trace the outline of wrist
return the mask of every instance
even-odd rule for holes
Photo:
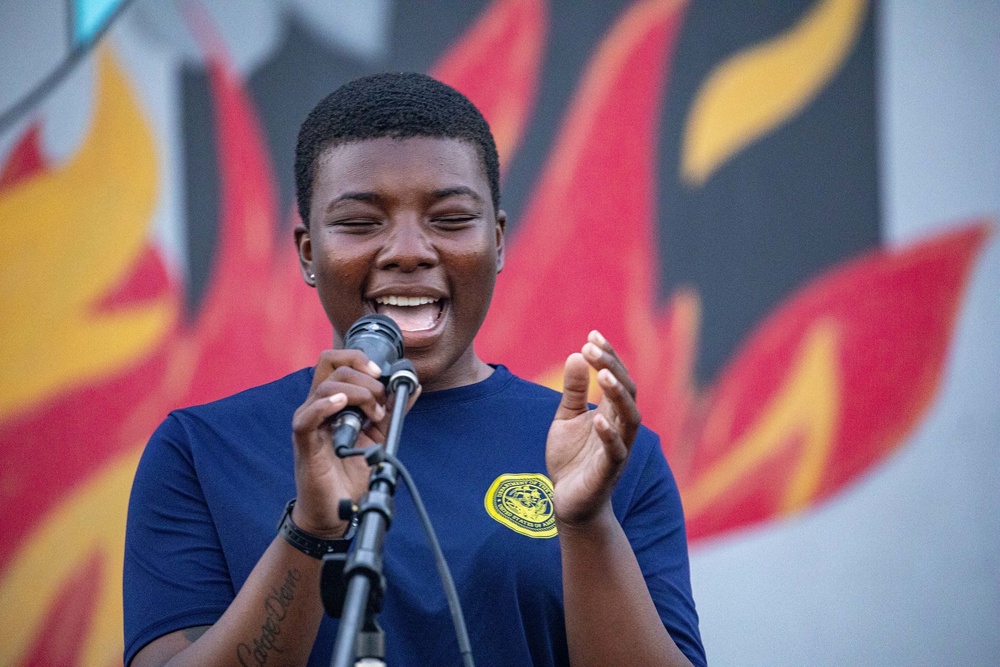
[[[286,542],[299,551],[313,558],[322,559],[332,554],[344,554],[349,549],[355,526],[353,522],[349,523],[347,533],[340,537],[330,538],[307,532],[297,525],[292,517],[296,504],[296,500],[292,499],[287,504],[278,525],[278,533],[284,538]]]
[[[613,536],[616,532],[621,531],[621,527],[609,501],[596,512],[590,516],[569,518],[560,517],[557,510],[555,520],[558,534],[562,537],[592,540],[601,540]]]
[[[290,517],[297,528],[319,539],[338,539],[343,538],[350,528],[350,522],[342,520],[338,517],[327,521],[314,519],[312,513],[305,509],[298,499],[293,499]]]

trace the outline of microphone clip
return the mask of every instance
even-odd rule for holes
[[[402,384],[408,384],[407,389],[408,393],[413,393],[419,384],[419,382],[413,365],[408,358],[402,358],[389,366],[388,380],[386,381],[386,385],[392,395],[397,392]]]

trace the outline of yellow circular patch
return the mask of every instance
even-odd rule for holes
[[[521,534],[535,538],[551,538],[557,534],[554,517],[553,488],[551,481],[544,475],[535,473],[502,474],[492,484],[486,493],[484,500],[485,507],[489,515],[503,525]]]

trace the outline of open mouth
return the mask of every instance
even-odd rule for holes
[[[403,332],[418,332],[432,330],[440,320],[445,309],[445,299],[425,296],[406,296],[388,295],[378,297],[372,300],[373,308],[376,313],[385,315],[393,319]]]

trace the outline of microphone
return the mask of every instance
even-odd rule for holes
[[[392,366],[403,357],[404,350],[402,333],[397,324],[389,317],[379,314],[372,314],[361,317],[348,329],[345,341],[345,349],[360,350],[382,370],[382,384],[388,383]],[[363,426],[365,417],[362,411],[354,406],[348,406],[332,417],[332,436],[333,446],[338,456],[342,456],[343,452],[353,447]]]

